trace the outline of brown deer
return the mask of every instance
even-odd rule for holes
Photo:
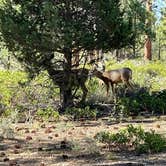
[[[85,68],[78,68],[80,69],[75,69],[71,70],[70,77],[71,75],[70,80],[70,84],[71,84],[73,88],[81,88],[81,89],[83,93],[82,97],[81,102],[84,102],[86,98],[88,91],[88,89],[87,89],[85,84],[88,78],[89,70]],[[60,87],[60,91],[64,89],[67,85],[66,83],[65,85],[65,75],[63,70],[55,70],[51,68],[49,68],[48,71],[49,74],[51,79],[52,79],[54,83]]]
[[[102,80],[106,86],[107,95],[107,97],[109,92],[110,86],[111,83],[112,93],[115,94],[115,89],[114,85],[117,85],[119,83],[123,83],[127,85],[127,87],[132,88],[133,88],[130,82],[129,82],[132,77],[132,70],[129,68],[120,68],[122,69],[108,70],[110,71],[101,72],[96,69],[94,69],[93,73],[92,71],[92,75],[93,75]]]

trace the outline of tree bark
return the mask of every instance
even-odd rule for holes
[[[67,48],[64,52],[64,54],[65,62],[63,67],[64,71],[64,77],[62,89],[61,88],[62,94],[62,108],[64,109],[73,105],[72,87],[71,78],[72,61],[72,52],[68,49]]]
[[[152,45],[150,37],[147,35],[147,36],[144,47],[144,59],[147,60],[152,60]]]
[[[115,52],[116,56],[117,61],[119,61],[119,49],[116,49],[116,54]]]
[[[161,50],[160,37],[158,43],[159,41],[158,45],[159,43],[158,48],[158,60],[162,59],[161,58]]]
[[[146,37],[144,38],[146,38],[144,46],[144,59],[147,60],[152,60],[152,44],[150,36],[147,34],[146,33]],[[147,0],[146,3],[146,9],[148,12],[152,12],[152,4],[151,0]],[[151,19],[147,19],[146,24],[146,25],[148,28],[151,27]]]

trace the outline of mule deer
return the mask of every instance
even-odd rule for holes
[[[115,94],[115,90],[114,85],[117,85],[119,83],[123,83],[127,85],[127,87],[132,88],[133,88],[130,82],[129,82],[132,77],[132,70],[129,68],[120,68],[122,69],[108,70],[110,71],[101,72],[96,69],[95,68],[92,74],[93,75],[102,80],[106,86],[107,95],[107,97],[109,92],[110,86],[111,83],[112,93]]]
[[[70,79],[70,83],[72,86],[72,88],[76,88],[78,89],[80,87],[83,93],[82,96],[81,102],[84,102],[86,98],[88,91],[88,90],[85,84],[88,78],[88,76],[89,70],[85,68],[78,68],[80,69],[75,69],[71,70],[70,77],[71,75]],[[48,71],[49,74],[51,79],[52,79],[54,83],[58,85],[60,87],[60,91],[66,87],[67,86],[64,82],[66,78],[65,79],[65,74],[63,70],[55,70],[51,68],[49,68]]]

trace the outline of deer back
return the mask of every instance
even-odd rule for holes
[[[128,81],[132,76],[132,70],[129,68],[123,68],[119,69],[111,70],[103,72],[103,76],[107,78],[113,83],[117,83],[125,81]]]

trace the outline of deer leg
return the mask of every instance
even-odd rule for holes
[[[130,84],[132,83],[128,81],[128,88],[129,86],[132,91],[134,88],[132,84]]]
[[[113,83],[111,83],[112,92],[113,96],[114,96],[116,92],[115,93],[115,88]]]
[[[109,96],[109,87],[110,89],[109,82],[108,81],[104,81],[104,82],[106,86],[106,96]]]
[[[124,81],[124,85],[128,86],[125,88],[124,97],[125,97],[127,93],[127,89],[130,90],[128,89],[132,90],[133,88],[131,84],[130,85],[129,81]]]
[[[133,87],[129,81],[124,81],[124,82],[131,91],[133,88]]]

